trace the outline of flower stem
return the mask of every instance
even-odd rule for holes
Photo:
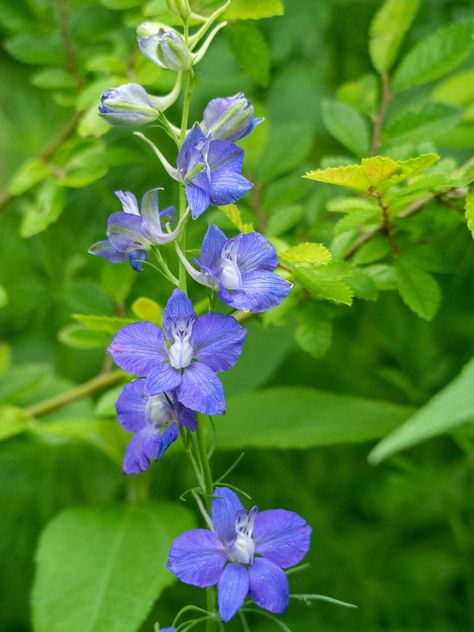
[[[183,108],[180,132],[180,145],[181,147],[185,139],[188,125],[192,88],[192,71],[187,71],[184,76],[184,93]],[[186,198],[184,184],[179,184],[179,219],[182,219],[186,211]],[[187,293],[187,274],[184,266],[180,259],[179,264],[179,288],[185,293]],[[186,246],[186,226],[184,225],[179,238],[178,245],[184,253]]]

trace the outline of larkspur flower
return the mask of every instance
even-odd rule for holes
[[[177,72],[189,70],[193,64],[193,56],[179,33],[171,28],[165,28],[159,27],[156,29],[153,23],[142,23],[137,30],[139,48],[144,55],[159,67]]]
[[[163,331],[157,326],[149,322],[134,323],[119,330],[108,349],[117,365],[129,373],[146,378],[146,390],[151,394],[174,391],[179,402],[188,408],[209,415],[216,415],[225,413],[225,402],[223,386],[216,374],[232,368],[240,355],[246,331],[233,317],[209,312],[197,318],[190,300],[181,290],[176,289],[168,301],[163,315]]]
[[[193,219],[198,218],[210,205],[223,206],[237,201],[248,191],[252,188],[253,184],[241,175],[244,155],[244,151],[228,140],[213,140],[211,136],[206,136],[197,123],[188,133],[178,155],[177,164],[177,177],[185,186],[186,195]]]
[[[125,430],[134,434],[127,447],[123,462],[123,472],[128,475],[140,473],[150,466],[152,460],[159,460],[167,449],[179,436],[179,423],[194,432],[197,424],[195,413],[178,402],[174,394],[161,394],[150,396],[146,389],[145,379],[137,379],[125,385],[116,403],[116,409],[119,422]]]
[[[255,118],[253,104],[247,99],[243,93],[239,93],[233,97],[217,98],[210,101],[204,111],[201,127],[206,134],[210,134],[215,139],[220,139],[232,141],[236,141],[251,133],[256,126],[263,121],[263,118]]]
[[[282,569],[296,565],[303,559],[309,548],[311,529],[298,514],[284,510],[269,510],[259,512],[255,506],[247,512],[234,492],[226,488],[216,488],[211,513],[213,531],[198,529],[185,532],[176,539],[171,548],[167,566],[182,582],[200,587],[207,587],[217,584],[219,613],[222,621],[227,622],[234,616],[249,595],[257,605],[275,614],[283,613],[288,605],[289,595],[288,578]]]
[[[178,225],[174,231],[163,231],[164,226],[174,219],[175,212],[173,205],[159,212],[158,195],[159,188],[147,191],[143,196],[140,209],[138,209],[137,199],[133,193],[125,191],[115,191],[116,195],[121,202],[123,210],[112,214],[108,219],[107,240],[97,242],[90,247],[89,254],[100,256],[114,263],[118,263],[129,260],[131,266],[137,271],[141,270],[148,251],[155,245],[159,246],[174,240],[180,231],[182,225]]]
[[[160,112],[158,107],[158,103],[154,101],[154,97],[148,94],[144,88],[138,84],[132,83],[128,83],[113,89],[107,90],[102,94],[98,110],[101,117],[112,125],[123,127],[132,127],[146,124],[152,122],[158,118]]]
[[[254,312],[261,312],[269,310],[281,304],[293,285],[274,272],[278,264],[278,256],[272,244],[260,234],[256,232],[241,234],[229,239],[217,226],[210,223],[202,244],[200,258],[197,262],[202,271],[197,271],[185,258],[182,252],[178,249],[178,253],[188,272],[195,280],[217,291],[219,298],[226,304],[237,309]]]

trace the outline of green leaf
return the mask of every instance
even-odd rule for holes
[[[397,285],[400,295],[407,306],[422,318],[428,320],[432,320],[438,309],[441,297],[439,286],[431,274],[415,266],[408,260],[401,257],[397,257],[394,264],[397,277]]]
[[[265,183],[275,180],[279,176],[299,167],[307,158],[312,148],[313,142],[313,135],[307,128],[306,124],[295,121],[289,121],[286,123],[272,126],[268,144],[257,169],[257,174],[260,180]]]
[[[4,342],[0,342],[0,378],[3,378],[9,369],[11,365],[11,348],[8,344]]]
[[[163,313],[163,308],[155,301],[146,297],[138,297],[132,305],[132,311],[139,319],[152,322],[161,325]]]
[[[353,212],[348,214],[338,221],[334,228],[334,235],[339,235],[349,230],[368,224],[377,224],[378,222],[379,211],[375,207]]]
[[[474,239],[474,188],[471,188],[468,193],[465,203],[465,215],[468,227]]]
[[[229,26],[226,30],[226,34],[228,42],[238,64],[249,76],[257,85],[264,87],[268,86],[270,75],[271,57],[268,45],[258,26],[253,22],[238,22]]]
[[[119,10],[132,9],[137,7],[141,7],[143,4],[142,0],[99,0],[102,5],[108,9],[115,10]]]
[[[290,263],[311,263],[325,265],[331,261],[331,254],[329,250],[321,244],[310,242],[304,242],[283,251],[278,251],[279,258]]]
[[[0,284],[0,308],[2,308],[9,304],[9,298],[8,293],[4,286]]]
[[[354,292],[346,280],[351,271],[340,263],[333,263],[321,268],[297,265],[292,268],[295,279],[317,299],[325,299],[336,303],[340,303],[351,306]]]
[[[25,162],[14,175],[9,184],[9,190],[12,195],[20,195],[47,178],[51,176],[51,171],[44,161],[40,159],[32,159]]]
[[[58,34],[50,32],[47,37],[34,34],[19,34],[7,39],[4,45],[8,53],[15,59],[25,64],[42,65],[63,65],[65,61],[64,49]]]
[[[255,230],[252,224],[244,223],[241,217],[240,210],[236,204],[230,204],[230,205],[219,207],[219,208],[225,215],[229,220],[240,232],[245,233],[253,232]]]
[[[420,0],[386,0],[374,16],[370,28],[369,50],[372,63],[376,70],[382,75],[387,73],[393,65],[404,37],[411,25],[420,5]]]
[[[438,393],[424,406],[420,409],[401,426],[388,436],[373,449],[369,456],[369,462],[375,464],[400,451],[418,444],[431,438],[451,431],[459,425],[474,420],[474,391],[472,387],[474,382],[474,360],[471,360],[451,383]]]
[[[229,20],[246,20],[250,19],[255,20],[277,16],[282,16],[284,12],[283,0],[233,0],[224,13],[222,17]],[[222,4],[220,1],[218,4]]]
[[[110,335],[105,334],[103,331],[94,331],[80,324],[74,324],[76,323],[65,326],[58,331],[58,340],[67,346],[76,349],[84,349],[105,348],[110,342]]]
[[[104,265],[101,271],[101,286],[113,299],[117,306],[121,309],[131,291],[137,276],[136,272],[128,265],[124,266],[112,265]]]
[[[219,448],[224,449],[258,448],[273,449],[304,449],[316,446],[343,443],[356,443],[370,441],[384,436],[411,415],[413,409],[382,401],[372,400],[316,390],[309,388],[283,386],[252,392],[229,398],[227,412],[219,422]]]
[[[65,70],[61,68],[45,68],[32,75],[31,82],[37,87],[45,89],[62,89],[73,88],[75,84],[73,77]]]
[[[378,261],[388,255],[390,251],[390,246],[385,235],[380,234],[371,238],[368,242],[358,249],[353,258],[354,263],[359,265],[372,263]]]
[[[303,216],[304,209],[302,205],[296,204],[287,207],[283,207],[272,211],[268,218],[266,229],[266,234],[270,237],[276,237],[286,232],[300,221]]]
[[[442,28],[430,35],[417,45],[404,57],[396,71],[391,85],[393,90],[397,92],[438,79],[449,73],[461,64],[468,56],[472,50],[474,45],[473,35],[474,31],[474,23],[469,21],[452,24]]]
[[[338,101],[348,104],[363,114],[372,115],[376,112],[378,106],[379,92],[379,82],[377,76],[373,74],[368,74],[363,76],[356,81],[347,82],[343,84],[337,89],[336,96]]]
[[[335,101],[323,101],[322,108],[323,120],[329,132],[346,147],[355,154],[360,157],[368,155],[370,146],[370,133],[367,120],[358,112],[349,105]]]
[[[37,568],[32,597],[34,632],[100,632],[136,632],[162,590],[174,581],[174,577],[165,567],[171,543],[180,533],[193,527],[193,520],[188,510],[177,504],[162,503],[156,504],[68,509],[55,517],[42,533],[37,552]]]
[[[72,314],[73,318],[78,321],[88,329],[93,331],[106,333],[109,334],[115,334],[118,330],[127,325],[136,322],[134,319],[115,317],[103,316],[84,314]]]
[[[77,133],[82,139],[90,136],[99,137],[108,132],[111,128],[111,126],[99,116],[97,104],[93,104],[84,114],[81,118],[78,124]]]
[[[437,84],[431,94],[431,98],[435,101],[461,106],[469,106],[474,100],[474,69],[470,69],[458,73]]]
[[[35,422],[25,410],[9,404],[2,404],[0,407],[0,441],[7,439],[24,432],[32,428]]]
[[[415,143],[425,141],[446,132],[457,124],[460,120],[463,113],[462,109],[447,104],[431,102],[427,102],[416,105],[412,105],[407,108],[388,121],[383,130],[382,139],[384,143]]]
[[[20,233],[23,238],[27,238],[37,234],[45,230],[49,225],[57,220],[64,209],[66,199],[64,190],[56,184],[55,180],[47,180],[40,188],[37,195],[35,203],[27,203],[24,207],[26,211],[21,221]]]
[[[327,352],[331,344],[333,329],[332,322],[327,317],[322,309],[320,304],[310,303],[301,308],[297,313],[297,327],[295,333],[295,339],[298,345],[306,352],[318,359],[324,356]]]

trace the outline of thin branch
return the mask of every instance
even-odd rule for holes
[[[384,121],[388,107],[393,97],[389,84],[389,76],[385,74],[381,76],[382,92],[381,100],[379,110],[373,118],[374,126],[371,147],[371,155],[373,156],[377,154],[381,145],[381,135]]]
[[[63,48],[66,58],[66,66],[69,73],[74,80],[76,91],[80,90],[83,84],[83,79],[79,71],[73,45],[70,38],[69,29],[69,8],[67,0],[58,0],[57,2],[59,17],[59,30]]]

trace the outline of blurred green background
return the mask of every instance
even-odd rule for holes
[[[104,349],[94,343],[67,345],[71,313],[104,314],[129,313],[134,299],[147,295],[163,305],[171,288],[148,267],[137,277],[122,266],[111,271],[109,264],[86,254],[90,244],[103,237],[107,215],[118,209],[113,190],[124,189],[140,193],[164,182],[164,173],[146,146],[128,132],[114,129],[97,139],[87,133],[104,131],[92,117],[78,142],[66,136],[78,103],[80,112],[95,107],[100,91],[124,73],[125,62],[150,91],[170,85],[171,78],[136,60],[133,26],[141,19],[140,2],[0,0],[0,27],[5,45],[0,52],[2,87],[0,94],[0,278],[1,400],[22,406],[37,402],[96,375],[104,368]],[[292,592],[327,594],[359,605],[356,611],[317,602],[310,608],[294,602],[285,618],[293,631],[467,632],[474,629],[474,514],[473,505],[474,457],[472,429],[465,425],[456,435],[434,439],[375,467],[366,462],[372,443],[323,446],[305,450],[247,449],[231,481],[248,492],[262,508],[286,507],[303,515],[314,528],[309,570],[292,577]],[[285,0],[285,16],[229,25],[227,35],[221,34],[198,69],[191,117],[198,120],[209,98],[245,91],[268,120],[248,143],[248,174],[260,173],[264,184],[287,181],[298,191],[285,213],[288,224],[274,233],[322,241],[328,236],[327,187],[299,179],[308,168],[316,168],[324,156],[345,154],[345,149],[326,132],[321,113],[321,100],[333,97],[339,85],[371,71],[367,41],[370,22],[380,3],[374,0]],[[456,376],[474,351],[472,274],[474,269],[473,241],[466,229],[449,234],[446,252],[457,251],[454,273],[438,278],[444,294],[440,310],[433,322],[421,321],[393,292],[381,294],[377,302],[356,301],[352,307],[337,308],[331,347],[317,360],[295,343],[293,319],[271,329],[254,322],[242,370],[225,381],[228,398],[261,386],[298,385],[418,407]],[[76,505],[105,506],[131,496],[138,483],[124,479],[117,464],[88,442],[25,434],[0,444],[0,631],[30,631],[30,594],[34,573],[34,553],[41,528],[63,508]],[[474,17],[471,0],[424,0],[402,50],[406,50],[439,26]],[[151,468],[148,484],[151,498],[174,500],[193,484],[192,473],[180,451],[171,449],[162,463]],[[150,630],[156,620],[168,624],[182,604],[203,602],[203,593],[177,584],[164,591],[141,629]],[[36,198],[35,179],[8,185],[24,161],[59,150],[67,155],[42,182],[47,187]],[[440,146],[442,154],[467,159],[474,140],[472,129]],[[88,397],[62,411],[60,419],[91,416],[96,402]],[[239,456],[240,450],[218,450],[212,461],[215,472],[221,473]],[[69,75],[43,72],[61,54]],[[252,65],[242,51],[246,36],[257,46]],[[190,242],[198,247],[205,223],[191,227]],[[249,625],[260,632],[276,628],[257,617]],[[64,22],[75,54],[64,52]],[[48,191],[48,182],[69,178],[60,188]],[[231,229],[213,210],[205,217]],[[258,203],[253,201],[244,212],[251,219]],[[176,193],[169,185],[164,197],[171,203]],[[127,297],[117,299],[117,286]],[[280,195],[276,186],[268,197]]]

